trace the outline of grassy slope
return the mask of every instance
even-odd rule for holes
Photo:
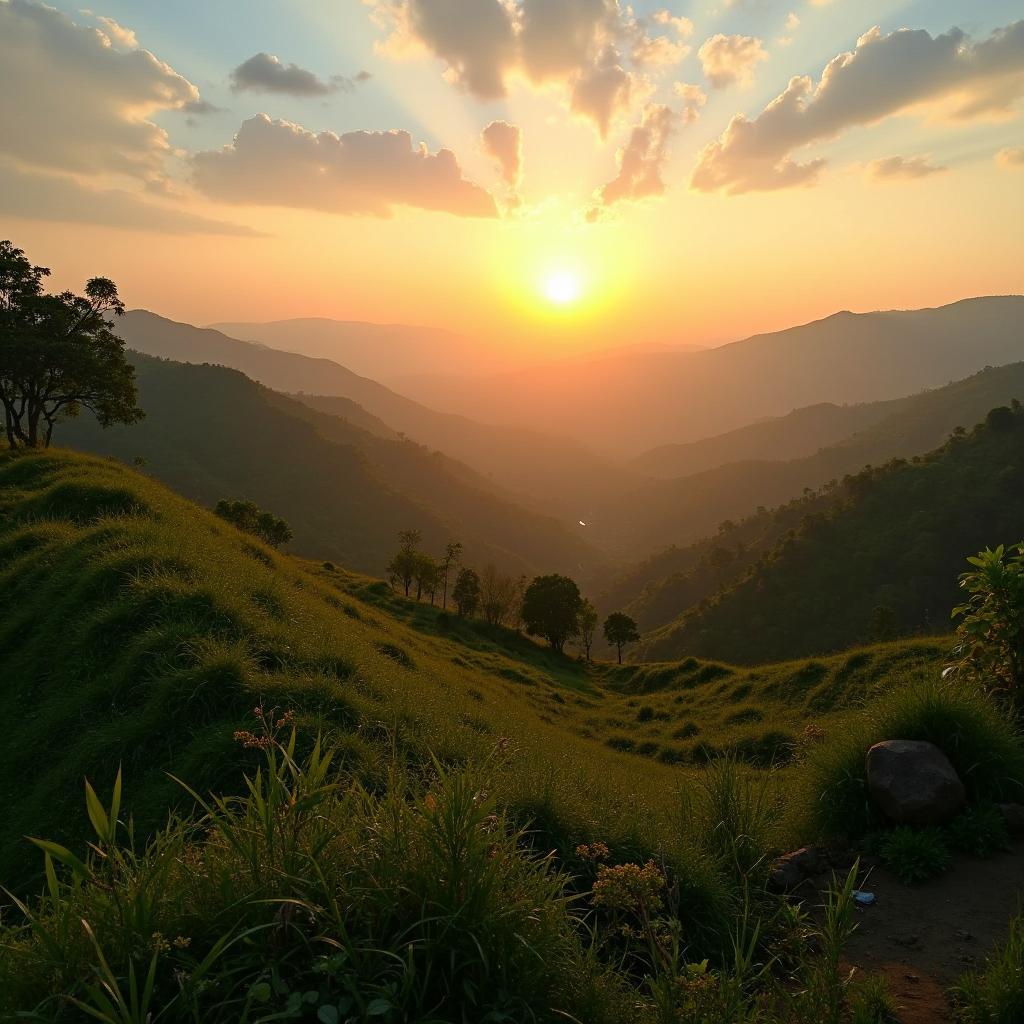
[[[861,473],[843,489],[844,500],[825,513],[812,514],[770,554],[759,560],[746,576],[645,639],[642,653],[648,657],[679,657],[685,653],[750,662],[836,651],[866,637],[873,609],[881,604],[893,610],[896,628],[907,633],[948,629],[949,611],[959,599],[955,581],[967,556],[987,545],[1018,542],[1024,530],[1024,412],[1003,410],[1009,421],[1001,426],[984,423],[921,459],[895,461],[882,468]]]
[[[257,702],[298,708],[307,724],[315,719],[343,734],[347,759],[370,784],[381,778],[392,744],[415,761],[429,751],[453,762],[488,751],[500,737],[510,736],[517,752],[501,782],[503,800],[538,819],[559,843],[599,835],[627,849],[676,846],[678,762],[703,759],[702,743],[762,761],[783,732],[796,736],[812,719],[831,729],[860,697],[895,680],[930,671],[942,652],[928,642],[867,650],[816,663],[780,665],[751,672],[698,663],[588,668],[510,634],[399,600],[381,583],[275,554],[146,477],[113,462],[57,450],[0,458],[0,581],[6,601],[0,629],[0,713],[9,725],[0,756],[0,796],[6,809],[0,832],[0,878],[11,879],[37,863],[18,838],[28,833],[69,840],[82,835],[81,780],[84,773],[106,786],[117,762],[124,762],[129,809],[145,829],[155,826],[182,794],[164,774],[169,769],[202,788],[233,789],[243,756],[230,737]]]
[[[297,551],[381,574],[394,551],[397,530],[415,526],[423,532],[425,544],[438,554],[452,537],[465,543],[468,558],[480,563],[491,560],[516,571],[559,569],[585,575],[597,571],[600,560],[577,536],[559,523],[518,506],[468,467],[410,442],[376,437],[344,419],[317,412],[225,368],[170,362],[135,354],[141,405],[148,414],[141,424],[102,430],[88,415],[62,425],[57,436],[62,443],[129,460],[141,455],[152,472],[185,495],[210,506],[221,497],[247,497],[283,516],[292,525]]]

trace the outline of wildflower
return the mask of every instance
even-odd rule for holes
[[[582,859],[594,861],[600,861],[607,860],[610,854],[608,846],[602,841],[596,841],[590,844],[581,844],[576,847],[576,855]]]
[[[594,906],[603,906],[610,909],[635,912],[659,910],[663,904],[660,892],[665,886],[665,878],[655,864],[650,860],[642,867],[634,862],[615,866],[599,865],[593,891]]]
[[[813,723],[809,723],[805,728],[803,732],[803,740],[807,745],[819,743],[824,740],[826,735],[824,729]]]
[[[424,803],[429,811],[434,812],[437,805],[434,796],[429,792],[424,799]]]
[[[178,935],[173,941],[173,946],[179,950],[188,948],[191,943],[191,938],[186,936]]]

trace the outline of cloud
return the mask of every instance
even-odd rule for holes
[[[98,16],[96,20],[101,24],[104,32],[113,42],[130,49],[135,49],[139,45],[134,31],[121,25],[109,17]]]
[[[786,31],[794,31],[800,24],[800,19],[798,15],[791,11],[787,16],[785,27]]]
[[[230,76],[232,90],[236,92],[251,91],[266,93],[277,93],[298,97],[306,97],[330,95],[339,91],[351,91],[356,83],[352,79],[336,75],[328,81],[321,80],[316,74],[293,63],[285,65],[275,56],[260,51],[231,71]]]
[[[512,189],[516,189],[520,182],[522,166],[521,137],[521,128],[501,120],[490,123],[482,132],[481,139],[484,151],[499,167],[503,179]]]
[[[572,90],[570,108],[573,112],[592,119],[601,137],[605,138],[616,115],[628,109],[633,91],[634,77],[621,66],[619,53],[609,46],[599,62],[576,78]]]
[[[0,138],[4,155],[29,165],[86,174],[120,173],[146,180],[160,178],[171,149],[166,133],[149,119],[159,111],[180,110],[200,100],[199,89],[145,49],[120,49],[111,45],[111,37],[101,29],[79,26],[55,9],[25,0],[0,1]]]
[[[663,194],[666,187],[662,178],[662,171],[667,155],[667,146],[673,127],[674,115],[670,108],[664,105],[652,104],[645,109],[641,123],[633,128],[628,143],[618,152],[618,174],[598,191],[597,199],[602,206],[607,207],[625,199],[635,200]],[[587,218],[592,221],[600,216],[600,210],[590,210]]]
[[[816,183],[827,162],[819,157],[799,161],[791,154],[810,143],[834,138],[853,126],[872,124],[894,114],[914,110],[922,113],[942,101],[949,116],[960,119],[1007,114],[1024,93],[1024,21],[1019,21],[974,44],[959,28],[936,37],[923,30],[898,30],[884,36],[877,27],[860,37],[854,51],[838,55],[826,66],[816,86],[809,76],[792,77],[786,89],[753,120],[736,114],[723,134],[700,153],[690,186],[703,191],[723,191],[733,194],[756,190],[771,190]]]
[[[1019,168],[1024,167],[1024,146],[1019,147],[1009,147],[999,150],[995,156],[995,160],[997,164],[1005,169]]]
[[[699,118],[701,110],[707,101],[707,95],[698,85],[681,82],[676,82],[673,86],[673,91],[683,102],[681,117],[684,123],[688,124],[694,122]]]
[[[494,200],[487,191],[464,178],[454,153],[444,148],[431,155],[424,146],[414,147],[408,131],[352,131],[339,136],[332,132],[314,133],[292,123],[260,114],[243,122],[232,143],[218,150],[200,152],[192,157],[194,183],[206,196],[228,202],[272,205],[388,217],[396,206],[409,206],[467,216],[490,217],[498,215]]]
[[[746,85],[750,84],[757,63],[767,59],[768,55],[760,39],[748,36],[732,35],[727,36],[719,33],[706,40],[697,52],[704,73],[714,88],[719,89],[735,84]]]
[[[928,157],[918,156],[907,158],[900,156],[893,156],[872,161],[867,166],[867,172],[870,178],[879,181],[913,180],[945,172],[948,168],[930,163]]]
[[[662,69],[682,60],[690,50],[684,42],[692,30],[691,21],[660,10],[648,18],[637,17],[630,7],[615,0],[362,0],[373,9],[375,20],[390,31],[384,50],[397,55],[427,53],[444,61],[446,78],[483,101],[506,97],[510,80],[516,78],[538,86],[560,84],[572,110],[591,119],[604,135],[612,119],[651,92],[645,80],[646,69]]]
[[[84,186],[71,177],[19,170],[12,165],[0,162],[0,212],[10,216],[53,221],[98,224],[108,227],[140,230],[170,234],[208,234],[232,236],[254,236],[259,234],[249,228],[190,214],[167,206],[147,202],[134,193],[124,190],[95,189]]]

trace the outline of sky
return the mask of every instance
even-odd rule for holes
[[[551,355],[617,346],[711,344],[804,322],[841,309],[916,308],[974,295],[1024,292],[1024,21],[1015,0],[673,0],[345,0],[175,0],[95,0],[99,7],[0,0],[0,233],[52,270],[54,286],[80,288],[90,275],[112,276],[127,304],[193,323],[312,316],[448,327],[505,352]]]

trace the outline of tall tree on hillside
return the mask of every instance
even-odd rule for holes
[[[421,600],[424,594],[429,595],[433,605],[439,581],[440,569],[438,562],[431,555],[421,552],[415,552],[413,560],[413,576],[416,586],[416,599]]]
[[[460,570],[456,579],[453,591],[453,598],[459,616],[472,616],[476,611],[480,602],[480,579],[475,570],[467,567]]]
[[[492,625],[503,625],[509,616],[515,598],[515,581],[509,576],[500,572],[494,564],[488,564],[483,570],[480,579],[480,602],[482,614],[487,622]]]
[[[609,644],[617,648],[618,658],[618,663],[622,664],[622,651],[625,644],[637,642],[641,639],[636,622],[628,616],[621,612],[616,612],[609,615],[604,622],[603,630],[605,638]]]
[[[404,596],[409,597],[412,584],[416,576],[417,564],[417,549],[422,539],[420,531],[413,529],[399,531],[399,550],[387,567],[387,571],[390,577],[403,586]]]
[[[545,638],[554,650],[562,653],[566,641],[577,634],[579,627],[579,617],[583,602],[577,584],[568,577],[553,574],[535,578],[526,589],[523,600],[522,615],[528,633]]]
[[[578,620],[579,624],[579,634],[580,645],[584,653],[586,661],[590,663],[594,636],[598,622],[598,614],[596,609],[589,599],[583,599],[580,609]]]
[[[450,542],[446,545],[445,554],[441,562],[443,573],[443,582],[442,605],[444,610],[447,606],[447,598],[450,573],[460,560],[463,548],[461,542]]]
[[[83,297],[69,291],[54,295],[43,293],[42,283],[50,270],[30,264],[23,252],[8,241],[0,241],[0,400],[9,447],[49,446],[57,421],[78,415],[84,407],[93,413],[102,426],[136,422],[144,415],[138,407],[133,368],[125,358],[123,341],[110,329],[109,318],[125,312],[114,283],[106,278],[89,279]]]

